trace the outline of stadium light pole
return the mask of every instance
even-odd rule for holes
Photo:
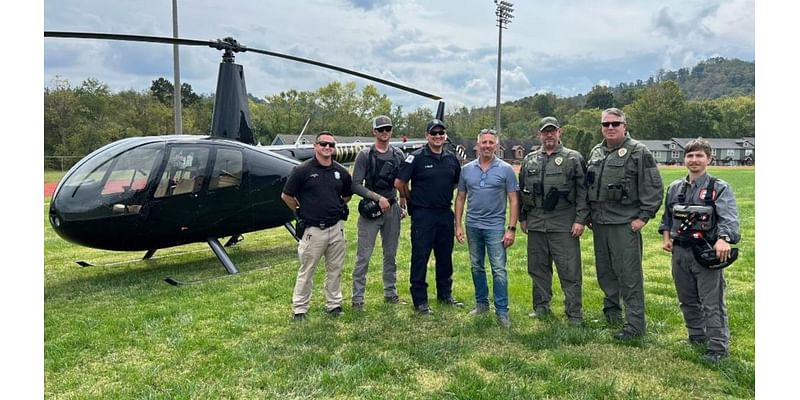
[[[179,55],[179,44],[173,44],[174,80],[174,116],[175,134],[182,134],[182,109],[181,86],[180,78]],[[177,0],[172,0],[173,38],[178,39],[177,9]]]
[[[501,87],[501,70],[502,48],[502,33],[503,29],[507,29],[507,26],[513,18],[512,12],[514,11],[513,7],[513,3],[505,1],[494,0],[496,7],[497,25],[499,29],[498,40],[497,74],[496,99],[496,129],[498,136],[501,134],[501,113],[500,109]]]

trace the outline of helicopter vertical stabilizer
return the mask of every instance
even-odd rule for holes
[[[254,144],[253,126],[249,110],[247,93],[242,66],[231,62],[222,62],[220,65],[212,123],[211,136],[235,140],[249,144]]]

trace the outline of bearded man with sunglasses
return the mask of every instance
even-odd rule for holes
[[[452,298],[452,276],[453,272],[452,253],[454,242],[454,214],[451,208],[454,190],[458,182],[461,169],[460,163],[453,153],[445,149],[446,137],[446,125],[440,119],[434,119],[426,125],[427,145],[407,156],[395,181],[395,187],[400,191],[400,196],[406,198],[411,218],[411,248],[410,290],[415,310],[422,315],[433,314],[428,304],[427,285],[426,278],[428,261],[432,250],[436,260],[435,264],[437,297],[440,303],[446,305],[460,307],[464,304]]]
[[[295,322],[305,320],[309,309],[312,292],[313,276],[317,264],[324,255],[326,264],[326,273],[323,292],[326,300],[326,312],[335,318],[344,313],[342,308],[341,275],[346,249],[343,220],[347,220],[348,210],[347,204],[352,195],[352,179],[347,169],[333,159],[336,143],[333,134],[327,131],[318,133],[314,146],[315,156],[295,167],[290,174],[282,192],[281,197],[288,207],[295,212],[298,219],[298,255],[300,264],[292,298]],[[300,226],[306,226],[302,232]]]
[[[614,336],[615,340],[626,341],[643,336],[646,331],[642,260],[643,247],[641,230],[649,220],[654,218],[662,203],[663,193],[663,183],[653,155],[644,145],[630,137],[623,111],[617,108],[608,108],[601,113],[601,124],[604,140],[593,148],[589,155],[586,179],[590,212],[590,227],[593,232],[596,269],[598,282],[605,295],[603,312],[607,321],[612,325],[625,324]],[[624,304],[625,318],[621,318]]]

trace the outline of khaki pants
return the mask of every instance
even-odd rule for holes
[[[298,253],[300,265],[296,282],[293,293],[293,313],[298,314],[308,312],[313,286],[313,276],[318,262],[324,254],[326,266],[326,272],[323,292],[326,300],[326,310],[330,311],[341,306],[342,301],[341,282],[341,274],[345,256],[346,246],[343,229],[344,223],[340,219],[338,223],[325,229],[314,227],[308,227],[298,245]]]

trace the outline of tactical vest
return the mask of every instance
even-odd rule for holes
[[[575,192],[570,184],[568,174],[571,164],[569,160],[569,152],[560,151],[549,157],[542,151],[536,151],[527,155],[522,166],[522,182],[523,186],[521,193],[523,207],[529,208],[542,207],[551,210],[556,207],[563,208],[575,203]],[[563,198],[567,201],[558,201]]]
[[[390,145],[388,151],[392,151],[393,161],[379,159],[374,143],[370,148],[369,152],[369,156],[365,178],[365,186],[371,190],[386,190],[394,187],[394,181],[399,171],[400,165],[404,157],[402,151]]]
[[[602,146],[597,146],[592,152],[588,164],[586,179],[589,201],[614,202],[619,202],[623,204],[632,204],[638,200],[638,181],[635,176],[626,176],[626,165],[629,161],[633,152],[639,143],[627,138],[620,147],[615,150],[603,155]]]
[[[689,184],[685,180],[678,196],[678,204],[673,206],[673,224],[680,224],[673,238],[680,241],[684,241],[704,239],[715,241],[717,236],[716,211],[715,206],[714,189],[717,178],[709,176],[709,181],[703,199],[703,205],[691,204],[693,202],[686,199],[686,194]]]

